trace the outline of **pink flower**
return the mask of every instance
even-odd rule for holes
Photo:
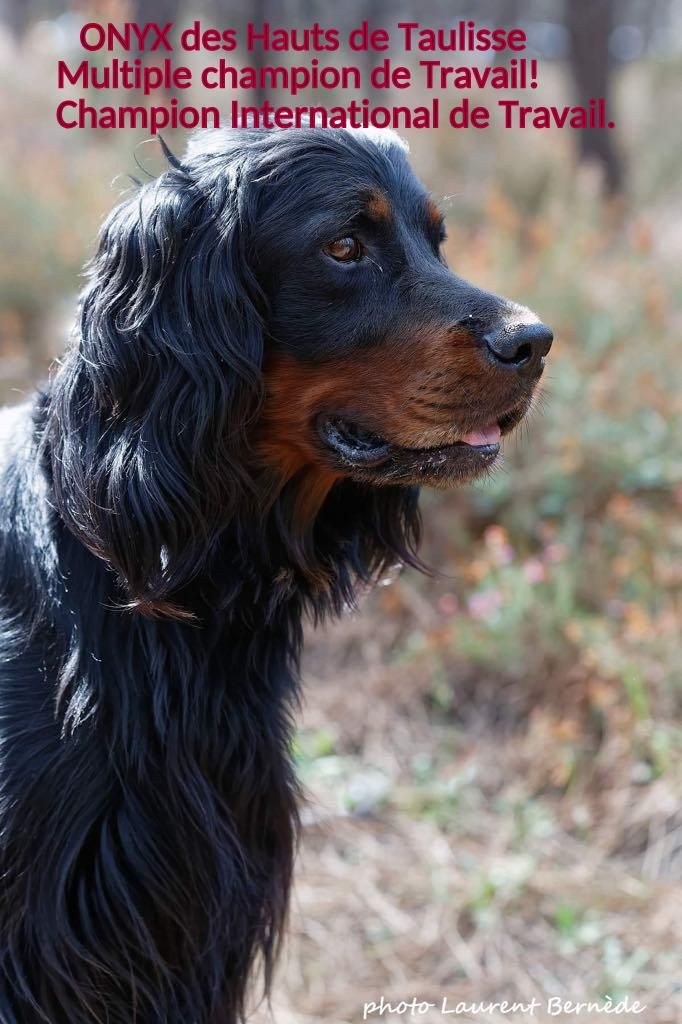
[[[566,545],[559,542],[552,542],[547,545],[544,550],[544,558],[547,563],[555,563],[563,561],[566,557],[568,552]]]
[[[449,616],[457,614],[460,610],[459,602],[455,594],[450,593],[446,593],[441,595],[437,602],[439,611],[443,614]]]
[[[502,592],[496,589],[491,589],[472,595],[467,602],[469,611],[472,617],[476,619],[483,619],[497,611],[502,607],[504,600]]]
[[[523,574],[526,580],[531,584],[537,584],[544,581],[547,577],[545,566],[542,563],[538,558],[528,558],[523,565]]]

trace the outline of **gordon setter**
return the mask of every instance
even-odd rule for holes
[[[260,963],[268,987],[286,913],[297,829],[297,791],[290,751],[303,617],[319,619],[352,603],[355,589],[397,561],[417,564],[418,486],[446,487],[486,471],[497,459],[500,441],[527,413],[553,334],[526,309],[454,277],[441,254],[445,228],[438,208],[408,167],[405,146],[390,132],[293,129],[213,132],[197,136],[181,161],[166,150],[168,169],[114,209],[103,227],[70,349],[34,401],[1,414],[0,476],[0,1019],[7,1024],[233,1024],[243,1018],[251,968]]]

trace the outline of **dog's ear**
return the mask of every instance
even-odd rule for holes
[[[172,597],[202,569],[218,534],[250,488],[246,429],[261,400],[262,297],[247,260],[251,211],[243,165],[224,161],[219,169],[188,169],[173,158],[170,169],[115,209],[103,227],[81,308],[79,337],[52,382],[46,436],[50,452],[56,507],[72,533],[117,571],[132,605],[149,614],[178,612]]]

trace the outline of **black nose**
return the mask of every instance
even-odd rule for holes
[[[531,368],[537,366],[550,349],[553,341],[553,332],[547,325],[537,322],[530,324],[504,325],[488,331],[482,336],[489,354],[498,365],[513,369]]]

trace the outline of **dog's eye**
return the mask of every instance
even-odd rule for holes
[[[324,247],[324,252],[338,262],[351,262],[358,261],[362,255],[362,247],[359,241],[353,236],[349,236],[337,239]]]

